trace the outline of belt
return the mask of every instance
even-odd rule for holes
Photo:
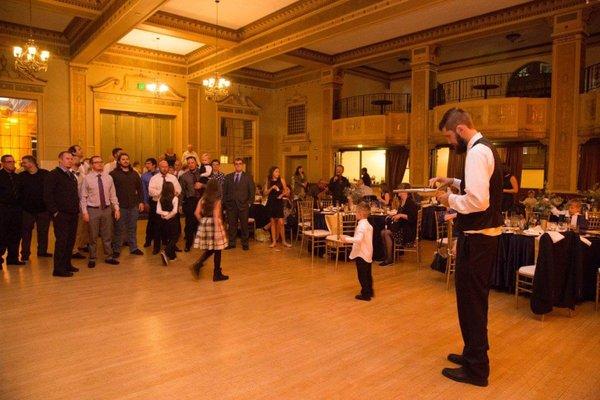
[[[94,209],[99,209],[102,207],[96,206],[87,206],[87,208]],[[106,207],[105,205],[105,208],[109,208],[108,204]]]

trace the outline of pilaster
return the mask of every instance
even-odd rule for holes
[[[326,69],[321,71],[322,114],[322,127],[321,156],[322,176],[327,177],[332,175],[333,169],[333,163],[334,157],[332,145],[332,123],[334,115],[334,108],[336,101],[340,98],[343,81],[343,74],[341,70],[335,69]]]

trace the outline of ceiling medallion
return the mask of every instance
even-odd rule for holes
[[[219,74],[215,66],[215,71],[213,75],[208,78],[203,80],[203,84],[206,100],[218,102],[222,100],[229,95],[229,89],[232,83],[227,78]],[[216,29],[215,52],[215,65],[217,64],[218,46],[218,8],[220,0],[215,0],[216,6]]]
[[[13,55],[15,59],[15,69],[20,72],[30,74],[47,71],[50,54],[49,50],[40,50],[35,43],[32,32],[32,9],[31,0],[29,2],[29,38],[24,46],[13,46]]]

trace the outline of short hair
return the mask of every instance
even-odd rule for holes
[[[574,198],[574,199],[569,200],[567,204],[567,207],[569,207],[573,205],[576,205],[581,208],[582,204],[582,201],[578,199]]]
[[[197,162],[199,161],[195,158],[197,157],[192,156],[188,156],[187,158],[186,156],[186,161],[190,161],[188,160],[192,159],[196,162]]]
[[[211,164],[216,163],[220,165],[220,160],[218,159],[213,159],[211,162]]]
[[[359,211],[363,212],[368,215],[370,214],[371,208],[366,202],[360,202],[357,206],[357,211]]]
[[[407,182],[403,182],[398,185],[398,189],[409,189],[411,188],[411,184]]]
[[[121,150],[124,150],[121,148],[117,147],[112,149],[112,153],[113,157],[117,155]]]
[[[338,164],[335,166],[336,170],[339,166],[342,170],[343,172],[345,169],[343,165],[342,164]]]
[[[75,154],[77,151],[78,146],[80,148],[82,147],[79,145],[73,145],[71,146],[66,150],[70,153],[73,154]]]
[[[438,127],[440,131],[447,130],[454,131],[458,125],[465,125],[470,128],[475,128],[470,114],[462,109],[453,107],[447,110],[442,117],[439,123]]]
[[[62,151],[58,154],[58,158],[61,159],[67,154],[72,155],[72,153],[68,151]]]
[[[10,154],[4,154],[6,155],[2,155],[0,159],[0,162],[4,163],[5,161],[6,163],[6,159],[10,157],[14,159],[14,157]]]
[[[153,165],[156,166],[157,164],[157,160],[155,158],[151,157],[145,160],[145,163],[149,162]]]
[[[244,163],[244,160],[242,158],[238,157],[234,159],[234,163],[239,161],[240,162]]]
[[[28,161],[32,163],[37,167],[38,165],[37,160],[34,156],[30,155],[26,155],[21,158],[22,162],[24,160]]]
[[[95,159],[101,159],[99,160],[103,159],[98,155],[93,155],[95,156],[91,156],[90,159],[90,164],[93,164]]]
[[[116,160],[118,164],[119,160],[120,162],[121,157],[125,156],[129,157],[128,153],[124,152],[122,152],[122,154],[121,152]]]

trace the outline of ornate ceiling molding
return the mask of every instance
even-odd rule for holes
[[[176,32],[181,33],[188,38],[192,35],[197,36],[202,42],[206,42],[208,38],[215,38],[218,34],[219,40],[224,41],[224,45],[228,47],[240,41],[240,35],[238,31],[224,27],[215,25],[197,20],[168,13],[162,11],[158,11],[150,17],[142,24],[142,28],[147,27],[147,28],[156,27]]]
[[[68,25],[63,32],[63,36],[70,42],[71,42],[77,37],[82,34],[85,29],[91,22],[91,20],[84,18],[78,17],[74,17]]]
[[[542,19],[564,10],[571,8],[585,6],[585,0],[542,0],[531,2],[475,17],[429,29],[340,53],[334,56],[336,66],[341,66],[361,60],[378,57],[387,53],[394,53],[418,45],[431,42],[436,42],[466,35],[472,35],[476,31],[484,32],[505,25],[513,25],[527,22],[531,20]]]
[[[185,67],[186,65],[186,56],[175,54],[127,45],[117,43],[109,48],[106,53],[122,55],[123,56],[135,57],[147,60],[157,61],[161,63],[169,63]]]

